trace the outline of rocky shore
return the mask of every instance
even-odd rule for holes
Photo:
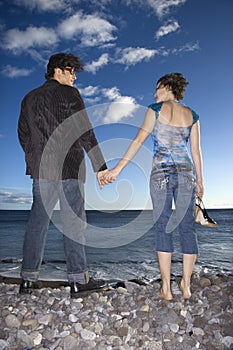
[[[0,279],[0,350],[80,350],[84,349],[107,350],[140,350],[191,350],[195,349],[218,350],[233,349],[233,277],[221,274],[196,276],[192,280],[192,297],[188,300],[184,300],[178,287],[180,278],[173,277],[172,286],[174,300],[169,302],[159,298],[156,293],[160,287],[159,280],[145,286],[137,281],[122,282],[112,286],[106,290],[80,295],[79,299],[70,299],[70,291],[68,286],[57,283],[45,283],[45,287],[37,291],[32,295],[19,295],[17,281]]]

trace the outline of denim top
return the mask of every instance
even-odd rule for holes
[[[167,124],[163,123],[158,120],[159,115],[163,102],[150,104],[148,107],[155,111],[156,123],[154,129],[152,133],[153,145],[153,167],[157,168],[161,168],[169,170],[169,168],[182,169],[193,169],[193,164],[188,152],[187,145],[189,139],[192,126],[194,124],[199,120],[199,117],[193,110],[189,109],[192,113],[193,117],[193,121],[192,125],[185,127],[180,127]]]

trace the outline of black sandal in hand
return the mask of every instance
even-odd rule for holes
[[[206,209],[205,209],[203,201],[199,198],[197,198],[195,209],[195,222],[198,223],[199,223],[204,226],[213,227],[217,226],[217,223],[211,218],[209,216]]]

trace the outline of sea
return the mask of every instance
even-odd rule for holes
[[[140,210],[106,211],[86,210],[87,226],[85,231],[86,243],[86,251],[90,275],[96,278],[103,278],[107,280],[140,280],[146,282],[151,282],[159,278],[159,268],[156,254],[154,250],[155,234],[153,224],[152,210]],[[195,223],[199,247],[199,253],[194,272],[199,273],[223,273],[231,276],[233,272],[233,209],[209,209],[208,214],[217,222],[217,226],[210,228]],[[24,210],[0,210],[0,276],[5,277],[16,278],[20,276],[22,257],[23,238],[30,211]],[[63,247],[63,236],[57,220],[52,218],[47,235],[43,261],[40,274],[40,280],[59,281],[67,281],[66,268]],[[174,235],[174,252],[172,260],[172,276],[180,276],[182,272],[182,256],[179,252],[179,236],[177,231]],[[59,216],[59,212],[54,212],[55,219]]]

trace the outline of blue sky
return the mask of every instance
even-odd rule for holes
[[[17,124],[21,100],[27,92],[43,83],[46,64],[49,57],[56,52],[71,52],[79,56],[85,64],[85,72],[79,74],[76,83],[82,95],[108,165],[114,165],[136,133],[138,127],[143,120],[146,107],[155,101],[153,95],[157,79],[167,73],[178,71],[183,73],[189,82],[183,102],[200,114],[201,128],[201,141],[203,153],[205,190],[204,202],[208,208],[233,208],[232,178],[233,174],[232,140],[233,120],[230,108],[232,97],[232,71],[233,53],[232,40],[233,24],[232,20],[233,2],[229,0],[95,0],[88,1],[76,0],[12,0],[8,2],[0,1],[1,60],[0,64],[1,84],[1,108],[0,145],[1,149],[0,202],[0,209],[29,209],[31,201],[31,180],[25,174],[24,155],[17,140]],[[147,181],[150,173],[152,144],[149,138],[136,158],[122,173],[118,182],[99,190],[89,163],[86,190],[87,209],[116,209],[151,208]]]

